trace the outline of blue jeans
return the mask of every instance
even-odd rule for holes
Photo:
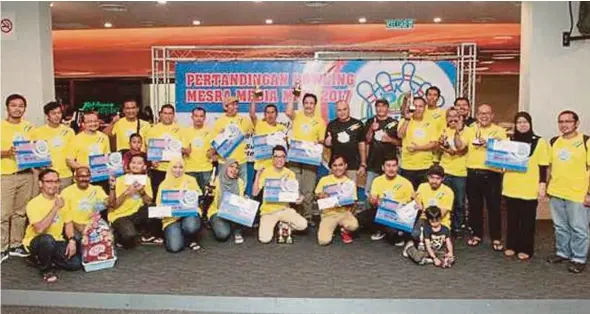
[[[367,170],[366,178],[365,193],[367,196],[368,198],[370,195],[371,187],[373,182],[376,177],[380,176],[380,174],[369,170],[368,172]]]
[[[569,259],[574,262],[582,263],[586,263],[590,241],[589,239],[588,208],[584,207],[582,203],[578,203],[555,197],[551,197],[550,202],[552,219],[554,224],[556,249],[556,255]]]
[[[228,240],[232,233],[232,230],[237,233],[241,233],[241,230],[238,224],[236,224],[228,220],[226,220],[214,214],[209,220],[212,229],[215,237],[218,241],[224,242]]]
[[[188,172],[187,174],[195,178],[201,190],[204,194],[205,188],[209,183],[211,178],[211,172],[213,171],[207,171],[203,172]]]
[[[465,215],[464,206],[466,194],[466,177],[460,177],[449,175],[445,176],[444,184],[448,186],[453,190],[454,194],[454,198],[452,214],[452,230],[458,230],[464,222]]]
[[[184,217],[169,225],[165,228],[164,232],[166,249],[170,252],[175,253],[181,251],[185,246],[185,238],[189,239],[194,238],[197,233],[201,227],[201,222],[199,217]]]

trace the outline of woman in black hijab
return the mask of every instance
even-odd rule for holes
[[[516,255],[519,260],[527,260],[532,257],[534,250],[534,243],[536,215],[538,199],[545,197],[546,193],[547,171],[549,163],[548,145],[546,141],[534,133],[531,115],[525,112],[518,112],[514,118],[515,129],[511,141],[526,143],[530,145],[530,150],[528,154],[528,164],[526,172],[506,171],[504,175],[502,193],[506,199],[507,209],[507,238],[505,256],[510,257]],[[525,151],[521,157],[527,158]]]

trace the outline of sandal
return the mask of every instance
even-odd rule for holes
[[[501,241],[497,240],[495,240],[492,242],[492,246],[493,250],[499,252],[504,250],[504,246],[502,245]]]
[[[54,272],[47,272],[43,274],[43,281],[47,283],[52,283],[56,282],[58,278],[57,277]]]
[[[199,245],[200,244],[196,242],[192,242],[189,244],[189,248],[194,251],[198,251],[202,249],[203,248]]]
[[[481,243],[481,239],[477,237],[472,237],[468,240],[467,244],[472,247],[476,247],[477,246]]]
[[[508,257],[513,257],[515,255],[515,251],[510,249],[506,249],[504,252],[504,255]]]
[[[530,259],[530,255],[529,255],[525,253],[518,253],[517,258],[521,261],[526,261]]]

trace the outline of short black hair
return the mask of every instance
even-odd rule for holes
[[[570,114],[572,115],[575,122],[577,122],[579,121],[579,117],[577,113],[573,111],[569,110],[564,110],[566,111],[562,111],[558,116],[558,118],[565,114]]]
[[[141,135],[138,133],[134,133],[130,135],[129,138],[130,143],[132,139],[136,137],[141,138],[139,139],[143,139]]]
[[[310,97],[314,99],[314,104],[317,104],[318,100],[317,101],[317,96],[315,94],[309,93],[305,93],[302,99],[303,102],[306,99],[304,98]]]
[[[276,151],[280,151],[284,153],[286,154],[284,155],[287,155],[287,151],[284,146],[279,145],[275,145],[277,146],[273,147],[272,152],[273,156]]]
[[[399,161],[397,157],[393,155],[388,155],[387,157],[387,154],[383,161],[383,165],[385,165],[386,162],[391,161],[395,161],[399,166]]]
[[[468,98],[464,97],[459,97],[457,98],[456,98],[454,102],[454,106],[457,106],[457,102],[460,101],[466,101],[469,106],[471,106],[471,104]]]
[[[265,106],[264,111],[267,112],[265,111],[269,108],[274,108],[277,113],[278,113],[278,109],[276,105],[272,104],[267,104],[269,105]]]
[[[426,208],[425,213],[426,216],[428,220],[439,220],[442,218],[442,214],[440,208],[437,206],[430,206]]]
[[[125,100],[124,98],[123,105],[124,108],[124,104],[130,102],[131,102],[135,103],[138,108],[139,106],[139,104],[136,99],[132,98],[126,98]]]
[[[348,163],[345,157],[342,155],[334,154],[336,155],[333,155],[329,163],[329,167],[331,168],[334,162],[338,159],[342,159],[345,164],[349,164]]]
[[[53,101],[51,102],[50,102],[45,105],[44,104],[43,110],[45,115],[48,115],[50,111],[54,110],[58,108],[61,108],[60,104],[57,102]]]
[[[164,109],[168,108],[172,110],[174,113],[175,111],[174,105],[173,107],[171,104],[167,104],[163,105],[160,109],[160,113],[163,112]]]
[[[41,171],[38,176],[38,180],[41,181],[43,181],[43,179],[47,174],[54,173],[59,176],[58,172],[55,170],[50,168],[46,168],[42,170]]]
[[[198,111],[202,111],[206,116],[206,110],[204,108],[200,107],[197,107],[193,109],[191,113],[193,114]]]
[[[388,107],[389,107],[389,102],[385,99],[377,99],[375,102],[375,107],[380,104],[382,104]]]
[[[425,95],[427,95],[430,90],[434,90],[436,91],[438,96],[440,97],[441,93],[440,89],[436,86],[432,86],[430,87],[426,90]]]
[[[25,107],[27,106],[27,102],[24,96],[23,96],[19,94],[10,94],[6,99],[5,104],[8,109],[8,104],[12,101],[18,99],[22,100],[24,103]]]
[[[441,177],[443,177],[445,176],[445,172],[443,167],[437,164],[434,164],[428,169],[427,174],[429,176],[433,175],[437,175]]]

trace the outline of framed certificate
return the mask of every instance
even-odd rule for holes
[[[198,211],[199,199],[200,195],[198,191],[194,190],[161,190],[161,207],[170,207],[170,212],[168,216],[162,216],[165,217],[184,217],[199,216]]]
[[[244,133],[243,133],[239,127],[234,124],[231,124],[226,127],[223,132],[216,136],[212,142],[212,146],[222,158],[226,158],[241,144],[245,137]]]
[[[263,200],[266,202],[291,203],[296,202],[300,195],[299,192],[299,183],[297,180],[284,178],[285,179],[266,179],[265,182],[263,196]]]
[[[252,144],[254,155],[255,160],[261,160],[270,159],[272,156],[272,149],[276,146],[280,146],[287,147],[284,133],[280,132],[270,133],[272,134],[262,135],[257,135],[252,137]]]
[[[405,205],[402,205],[395,201],[390,199],[382,199],[378,206],[374,222],[410,233],[412,233],[418,212],[416,209],[416,205],[415,200]]]
[[[42,140],[36,141],[14,141],[13,144],[16,150],[16,160],[18,169],[21,170],[40,167],[46,167],[51,165],[51,158],[49,150],[49,146],[47,142]]]
[[[91,175],[90,182],[98,182],[108,180],[111,175],[116,177],[120,176],[124,174],[123,165],[122,154],[118,152],[113,152],[115,153],[95,155],[89,156],[89,164]]]
[[[288,161],[293,162],[297,162],[310,165],[319,166],[322,160],[323,146],[320,144],[315,144],[311,142],[292,140],[289,147],[288,156]]]
[[[182,144],[179,140],[173,139],[162,139],[158,138],[156,139],[149,139],[148,144],[147,151],[148,161],[160,162],[161,161],[169,161],[175,158],[182,158]]]
[[[222,218],[226,219],[245,226],[252,227],[257,212],[260,204],[259,202],[230,193],[224,193],[217,215]]]
[[[490,167],[503,169],[520,172],[526,172],[528,168],[528,164],[531,147],[529,143],[518,142],[514,141],[504,140],[489,139],[487,143],[486,159],[485,164]]]
[[[329,198],[335,199],[334,200],[319,202],[322,200],[318,200],[318,206],[320,210],[351,205],[355,203],[356,189],[355,183],[351,179],[341,183],[328,185],[324,187],[323,192],[328,194]]]

